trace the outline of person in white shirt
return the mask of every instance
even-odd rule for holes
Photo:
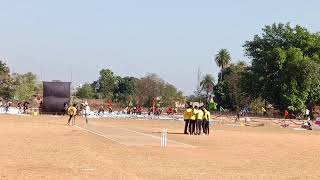
[[[84,110],[84,114],[86,119],[86,123],[88,124],[88,117],[90,110],[89,104],[88,106],[86,103]]]
[[[308,121],[310,120],[310,110],[308,109],[306,109],[305,114]]]

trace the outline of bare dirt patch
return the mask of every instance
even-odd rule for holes
[[[166,127],[169,131],[169,139],[196,147],[197,148],[176,147],[160,148],[160,140],[156,143],[156,138],[149,138],[125,131],[121,131],[118,135],[121,141],[130,142],[128,146],[88,132],[78,128],[66,125],[67,117],[39,116],[18,116],[0,115],[0,179],[130,179],[246,179],[318,179],[320,172],[317,168],[320,164],[320,158],[318,154],[320,147],[319,138],[320,132],[296,131],[289,129],[282,129],[277,126],[271,125],[260,127],[233,127],[222,125],[215,125],[210,136],[189,136],[181,134],[184,124],[177,121],[110,119],[91,120],[88,127],[100,128],[104,133],[108,133],[113,136],[117,136],[117,129],[127,129],[159,137],[162,129]],[[79,126],[86,127],[84,119],[78,118],[77,122]],[[116,128],[114,132],[108,132],[108,127]]]

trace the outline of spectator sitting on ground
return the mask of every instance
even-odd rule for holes
[[[302,128],[308,130],[312,130],[312,126],[310,122],[308,121],[304,121],[301,127]]]
[[[289,125],[284,118],[282,121],[281,119],[281,123],[280,126],[284,128],[290,127],[289,126]]]
[[[28,111],[29,105],[30,103],[27,101],[25,101],[23,105],[24,114],[27,114],[27,109]]]
[[[154,114],[156,116],[160,116],[161,114],[161,109],[160,108],[156,108]]]
[[[104,106],[100,106],[99,110],[98,111],[99,116],[100,114],[104,114]]]
[[[142,113],[142,108],[143,107],[139,106],[137,108],[137,115],[141,115]]]
[[[17,103],[17,108],[20,110],[22,107],[20,102]]]
[[[23,112],[22,109],[23,109],[21,103],[19,101],[17,104],[17,109],[19,110],[19,114]]]
[[[153,110],[153,108],[149,108],[148,111],[148,115],[150,116],[152,114]]]
[[[169,115],[173,115],[173,108],[171,107],[170,106],[167,110],[167,114]]]
[[[107,106],[109,113],[112,113],[113,111],[112,107],[109,105]]]
[[[173,110],[173,114],[176,114],[178,112],[178,108],[176,106]]]
[[[129,109],[127,105],[124,110],[123,108],[122,114],[123,112],[123,114],[127,114],[128,113],[128,109]]]
[[[11,108],[12,102],[8,101],[10,102],[7,102],[6,107],[6,112],[8,113],[10,106]]]
[[[135,106],[134,105],[132,114],[135,115],[137,111],[137,107]]]

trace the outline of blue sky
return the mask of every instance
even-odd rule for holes
[[[49,1],[39,0],[0,0],[0,58],[6,62],[14,72],[22,73],[30,71],[36,73],[41,80],[62,80],[69,81],[73,73],[72,79],[75,84],[90,82],[97,79],[99,70],[103,68],[110,68],[117,74],[123,76],[135,76],[140,77],[149,72],[156,73],[169,82],[175,85],[187,94],[191,93],[195,90],[197,79],[197,70],[200,66],[201,74],[210,73],[217,76],[218,70],[213,61],[213,56],[220,48],[227,48],[231,53],[234,62],[241,60],[249,61],[244,55],[242,46],[246,40],[252,39],[254,34],[260,34],[262,26],[276,22],[299,24],[314,32],[319,31],[320,1],[312,0],[305,1],[297,0],[270,0],[266,1],[250,0],[235,1],[227,0],[222,1],[208,0],[163,0],[159,1],[143,0],[120,0],[116,1],[100,0],[53,0]]]

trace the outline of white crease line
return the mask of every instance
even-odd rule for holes
[[[151,137],[159,139],[161,139],[161,137],[159,137],[152,135],[136,131],[127,129],[125,128],[118,128],[120,129],[127,130],[125,131],[133,132],[139,134],[145,135]],[[183,145],[188,146],[194,148],[196,148],[196,146],[191,145],[175,141],[176,140],[168,140],[168,142],[172,142]]]
[[[94,171],[96,169],[83,169],[83,171]]]
[[[120,144],[126,146],[127,146],[127,145],[119,141],[113,139],[104,135],[100,134],[90,130],[80,127],[76,125],[74,126],[80,129],[91,133],[105,138]]]
[[[241,127],[241,125],[233,124],[227,124],[225,125],[230,126]]]

